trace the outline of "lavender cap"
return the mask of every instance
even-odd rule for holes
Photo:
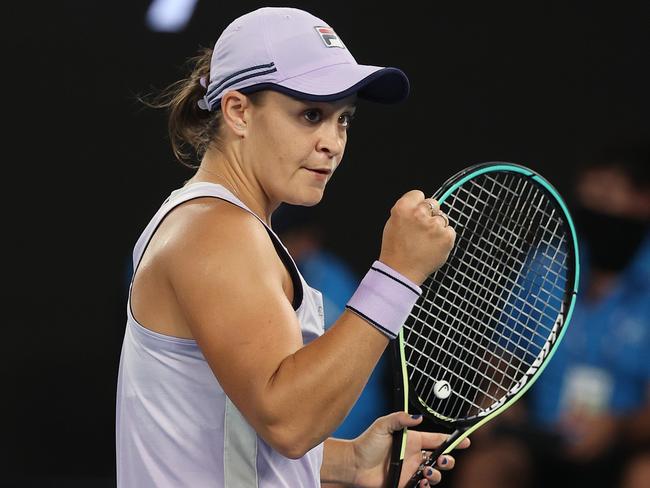
[[[236,90],[246,93],[269,89],[303,100],[326,102],[338,100],[357,93],[360,98],[376,102],[393,103],[401,101],[407,97],[409,90],[409,81],[405,74],[397,68],[359,65],[329,24],[309,13],[296,8],[264,7],[243,15],[232,22],[222,33],[215,45],[211,61],[210,76],[207,92],[200,106],[208,110],[215,111],[220,109],[220,100],[227,91]]]

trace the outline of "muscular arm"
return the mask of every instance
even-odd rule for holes
[[[254,217],[229,204],[218,202],[185,209],[184,224],[178,232],[183,238],[168,245],[167,273],[179,306],[197,342],[225,392],[261,437],[282,454],[289,457],[299,457],[325,439],[339,425],[358,397],[388,342],[387,338],[356,315],[346,311],[326,334],[303,347],[300,325],[283,288],[286,272],[265,229]]]

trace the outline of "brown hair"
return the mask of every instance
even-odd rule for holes
[[[213,49],[209,48],[201,48],[196,56],[189,58],[186,62],[189,73],[187,77],[176,82],[157,93],[152,95],[149,100],[142,97],[139,99],[148,107],[168,110],[168,132],[175,158],[182,164],[191,168],[197,168],[203,156],[213,142],[218,142],[222,115],[220,111],[212,112],[199,108],[198,103],[206,93],[206,89],[201,83],[201,79],[209,80],[211,58]]]

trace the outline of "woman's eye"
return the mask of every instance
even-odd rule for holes
[[[321,112],[318,110],[308,110],[304,112],[304,118],[310,122],[315,123],[320,121],[322,117]]]
[[[354,115],[349,113],[343,113],[339,118],[339,123],[346,128],[349,128],[351,124],[354,119]]]
[[[309,122],[313,124],[322,122],[324,117],[322,111],[318,109],[310,109],[303,112],[304,118]],[[342,127],[348,129],[351,123],[354,118],[354,114],[346,112],[342,114],[338,117],[338,122]]]

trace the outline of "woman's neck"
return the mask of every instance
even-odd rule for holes
[[[252,177],[244,172],[243,167],[234,155],[226,155],[219,151],[207,152],[195,174],[186,184],[201,182],[209,182],[221,185],[232,193],[260,218],[270,226],[271,214],[276,207],[269,202],[262,189]]]

